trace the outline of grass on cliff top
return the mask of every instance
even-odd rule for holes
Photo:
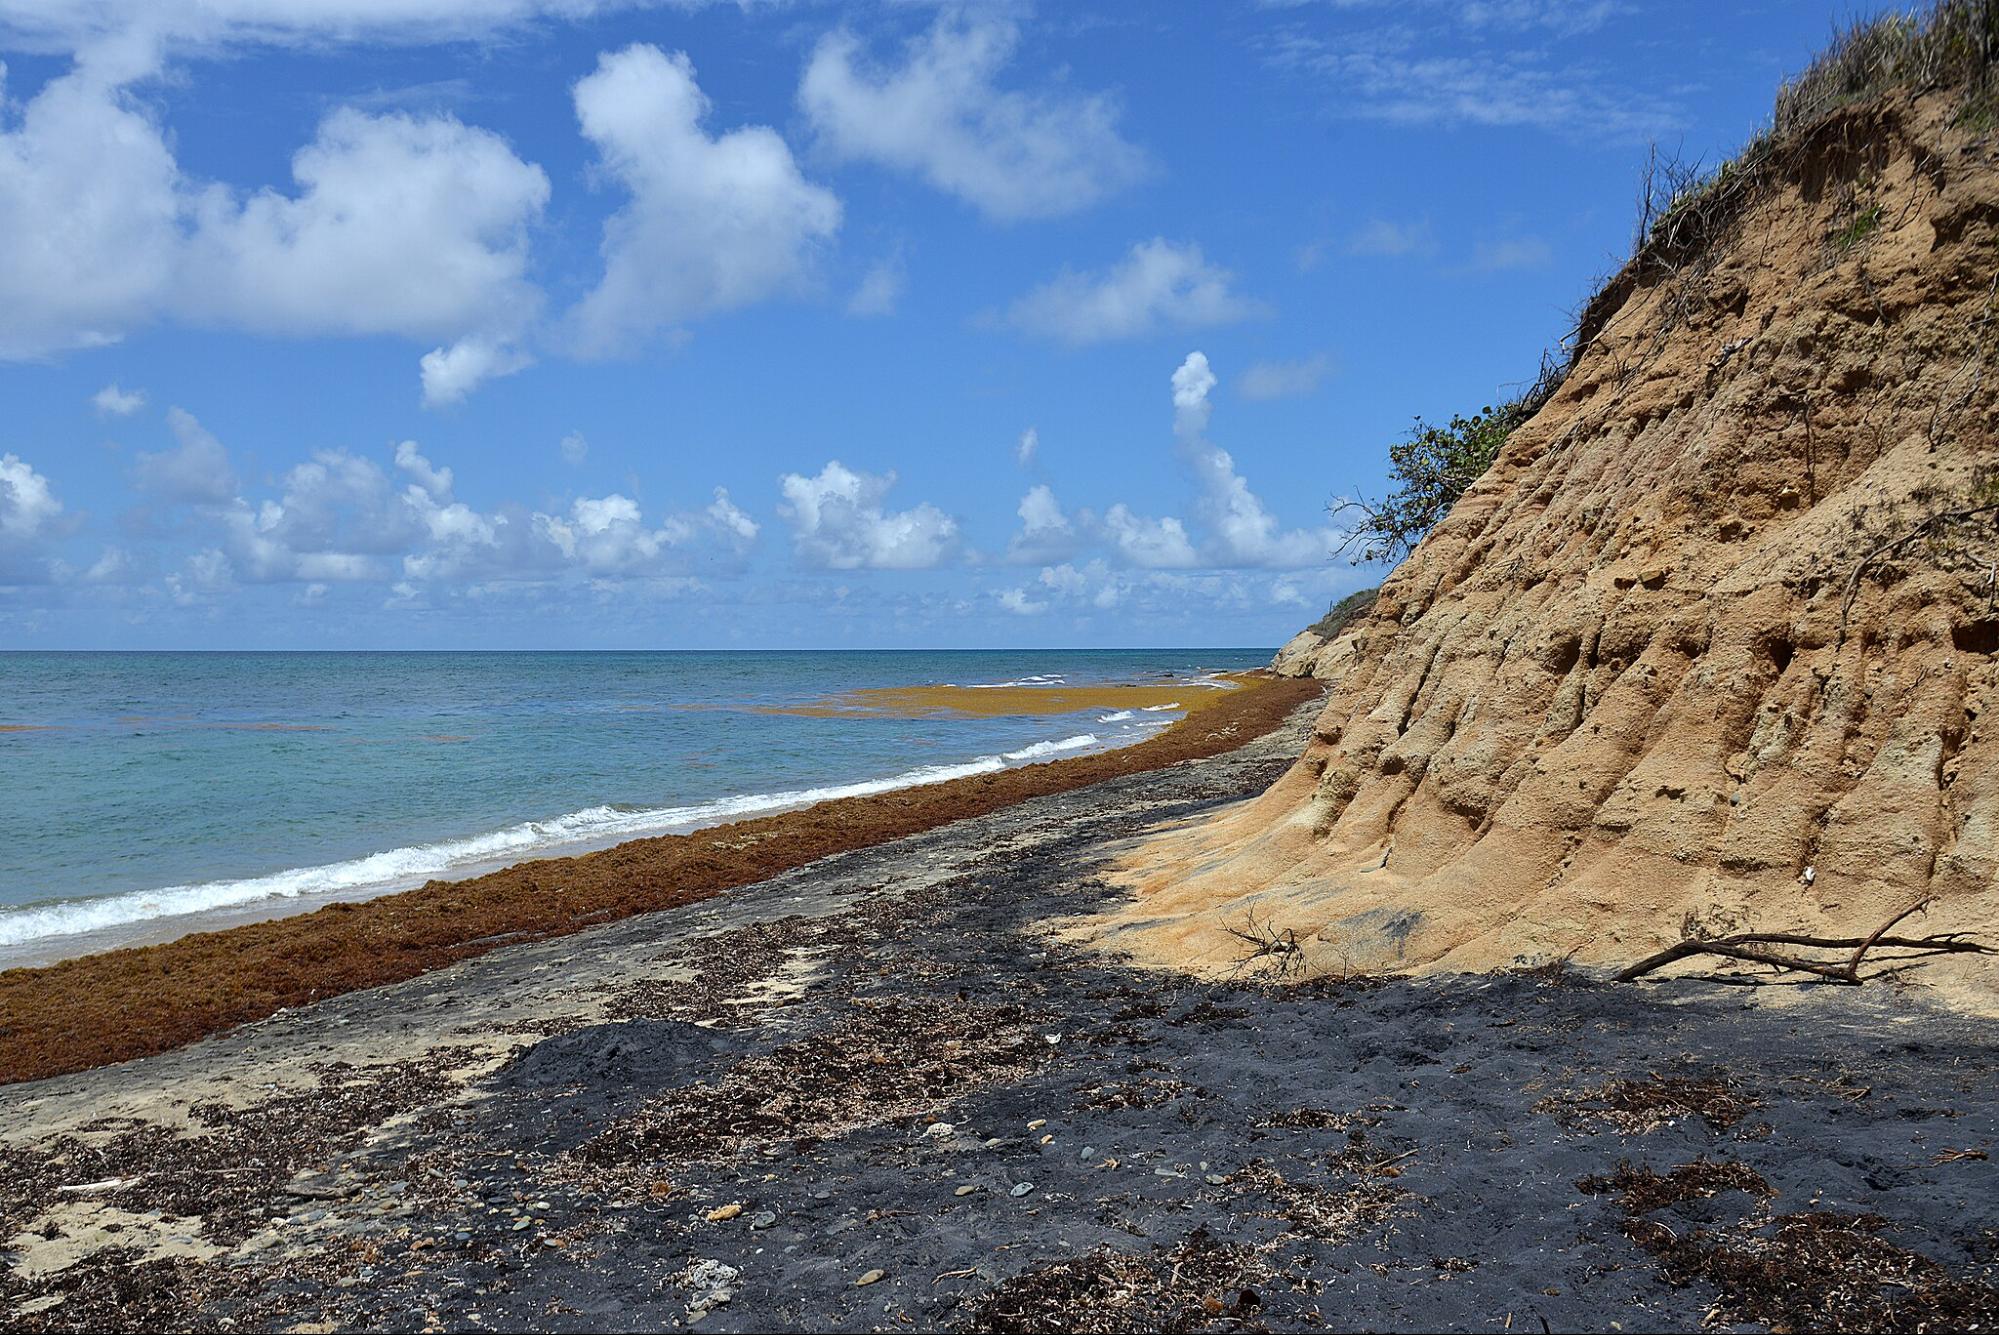
[[[1634,261],[1678,268],[1715,243],[1782,164],[1787,150],[1808,141],[1811,131],[1833,113],[1895,91],[1922,93],[1955,90],[1961,98],[1955,123],[1970,127],[1988,126],[1994,121],[1995,65],[1999,65],[1999,0],[1942,0],[1912,13],[1892,11],[1856,21],[1836,32],[1830,44],[1797,76],[1779,87],[1770,122],[1735,156],[1710,169],[1651,156],[1641,183]],[[1573,349],[1580,353],[1590,321],[1586,313],[1580,321]]]
[[[1325,615],[1307,629],[1311,632],[1329,641],[1337,637],[1371,610],[1379,592],[1379,588],[1369,588],[1345,596],[1332,604]]]

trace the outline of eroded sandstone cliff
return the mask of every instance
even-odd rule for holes
[[[1511,437],[1499,461],[1389,579],[1372,614],[1334,646],[1295,646],[1334,685],[1307,752],[1271,792],[1218,818],[1146,840],[1124,870],[1135,902],[1088,930],[1144,959],[1225,969],[1242,951],[1225,929],[1254,918],[1296,931],[1316,968],[1477,968],[1570,955],[1593,962],[1629,961],[1699,925],[1863,933],[1900,908],[1929,898],[1928,929],[1999,928],[1999,600],[1998,500],[1999,134],[1955,126],[1955,102],[1939,95],[1889,98],[1841,109],[1789,144],[1749,199],[1691,253],[1642,255],[1611,281],[1583,315],[1580,352],[1557,394]],[[1973,965],[1936,976],[1999,996],[1999,967]]]

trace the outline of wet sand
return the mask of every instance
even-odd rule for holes
[[[838,855],[707,902],[494,952],[409,981],[301,1008],[146,1061],[0,1089],[0,1307],[12,1328],[966,1330],[1960,1328],[1999,1317],[1992,1263],[1998,1230],[1999,1026],[1930,1009],[1913,988],[1753,988],[1688,977],[1638,989],[1559,969],[1463,977],[1202,983],[1065,946],[1049,927],[1115,897],[1102,875],[1133,835],[1259,791],[1298,753],[1310,706],[1276,734],[1216,757],[1032,800],[923,834]]]

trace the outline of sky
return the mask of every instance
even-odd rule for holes
[[[1380,573],[1339,555],[1338,497],[1382,492],[1388,447],[1419,417],[1441,420],[1517,393],[1568,329],[1572,311],[1629,253],[1636,186],[1648,145],[1710,163],[1742,143],[1851,6],[1799,0],[1228,0],[1149,4],[608,0],[0,0],[0,648],[816,648],[1274,645]]]

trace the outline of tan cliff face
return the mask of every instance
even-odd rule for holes
[[[1999,536],[1990,513],[1946,523],[1862,562],[1930,516],[1997,502],[1999,365],[1999,136],[1952,130],[1946,101],[1896,99],[1845,110],[1814,129],[1778,178],[1703,255],[1680,266],[1627,266],[1584,318],[1589,341],[1558,393],[1512,437],[1495,466],[1388,580],[1373,613],[1332,646],[1293,643],[1290,670],[1336,679],[1306,754],[1269,793],[1224,815],[1145,840],[1123,871],[1134,902],[1085,931],[1144,960],[1225,970],[1243,951],[1224,929],[1253,919],[1296,931],[1314,968],[1482,968],[1574,954],[1579,962],[1625,963],[1680,937],[1690,920],[1719,928],[1865,933],[1901,907],[1934,896],[1925,930],[1999,929],[1999,659]],[[1999,995],[1999,965],[1923,973]]]
[[[1308,628],[1298,633],[1280,649],[1270,665],[1276,675],[1286,677],[1313,677],[1328,681],[1338,681],[1358,651],[1358,640],[1350,633],[1343,633],[1330,639]]]

